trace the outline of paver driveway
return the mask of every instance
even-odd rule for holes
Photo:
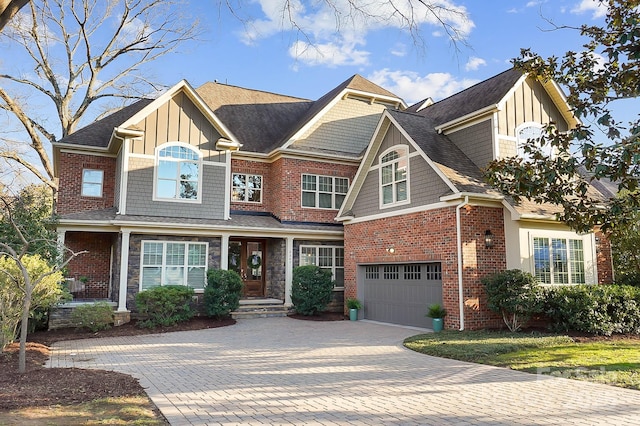
[[[640,392],[589,383],[516,372],[509,370],[425,356],[403,348],[401,344],[405,337],[416,334],[415,330],[360,321],[314,322],[283,318],[241,320],[234,326],[215,329],[121,338],[91,339],[57,343],[49,365],[57,367],[99,368],[123,372],[138,377],[152,399],[172,425],[207,424],[344,424],[352,425],[395,424],[446,425],[481,424],[505,425],[562,424],[640,425]]]

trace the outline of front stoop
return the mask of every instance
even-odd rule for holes
[[[240,301],[240,307],[235,311],[231,313],[232,319],[249,319],[275,317],[286,317],[290,312],[290,308],[284,305],[283,301],[276,299],[244,299]]]

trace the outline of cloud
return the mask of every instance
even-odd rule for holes
[[[301,41],[297,41],[289,48],[289,55],[310,66],[323,65],[333,68],[338,66],[351,65],[368,65],[369,52],[356,49],[356,44],[338,44],[330,43],[310,45],[309,43]]]
[[[484,66],[486,65],[486,61],[484,59],[476,57],[471,57],[467,63],[465,65],[465,70],[468,71],[472,71],[477,70],[480,66]]]
[[[455,0],[433,0],[429,2],[430,10],[421,3],[410,0],[405,0],[374,2],[356,2],[344,0],[312,2],[308,0],[290,0],[285,10],[283,0],[256,0],[260,6],[263,18],[247,21],[245,31],[239,34],[241,41],[248,45],[255,44],[261,39],[266,38],[283,31],[291,31],[304,40],[306,47],[313,44],[322,55],[312,54],[308,48],[300,49],[301,45],[297,41],[295,48],[288,49],[290,54],[302,52],[309,56],[295,57],[310,64],[335,66],[341,64],[361,63],[364,57],[370,54],[362,49],[366,44],[367,35],[372,32],[390,28],[406,30],[408,25],[406,17],[411,17],[418,28],[422,30],[429,25],[441,29],[443,23],[450,28],[449,34],[456,34],[458,39],[465,39],[475,26],[466,8],[454,3]],[[359,56],[352,61],[335,60],[336,53],[351,51]],[[354,9],[354,3],[358,9]]]
[[[592,13],[592,18],[595,19],[601,18],[605,16],[608,10],[605,2],[601,2],[598,0],[581,0],[580,4],[571,9],[571,12],[577,14],[588,13]]]
[[[404,99],[409,105],[430,97],[436,101],[447,97],[479,82],[479,80],[471,79],[457,79],[452,75],[448,73],[430,73],[423,76],[414,71],[403,71],[399,70],[393,71],[385,68],[374,72],[367,77],[371,81],[389,90]]]
[[[391,54],[398,57],[402,57],[406,56],[407,52],[407,47],[406,45],[401,43],[397,43],[390,51]]]

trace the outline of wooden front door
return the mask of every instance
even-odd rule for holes
[[[265,256],[266,240],[231,240],[229,244],[229,253],[228,268],[237,272],[241,277],[243,281],[243,297],[265,297],[265,264],[266,258]]]

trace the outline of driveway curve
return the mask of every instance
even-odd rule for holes
[[[640,392],[585,382],[517,372],[505,369],[427,356],[406,349],[401,345],[404,338],[419,333],[411,329],[361,321],[316,322],[282,318],[252,320],[239,320],[236,325],[214,329],[120,338],[89,339],[56,343],[48,366],[105,369],[126,373],[138,378],[150,397],[172,425],[265,424],[370,425],[374,424],[429,425],[640,425]]]

